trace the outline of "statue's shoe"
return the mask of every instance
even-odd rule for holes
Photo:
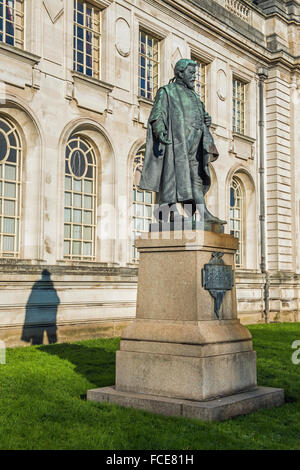
[[[227,221],[217,218],[219,217],[214,216],[206,209],[203,214],[204,216],[203,218],[205,223],[214,224],[218,224],[223,225],[227,224]]]

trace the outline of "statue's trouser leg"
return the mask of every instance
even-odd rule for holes
[[[190,162],[190,171],[192,186],[193,196],[195,204],[193,208],[193,214],[198,210],[200,214],[201,219],[213,223],[223,223],[219,219],[209,212],[209,210],[207,209],[203,191],[203,183],[201,178],[198,173],[198,163]],[[187,210],[186,207],[185,205],[185,210]]]
[[[189,216],[193,216],[197,209],[203,214],[205,207],[205,202],[203,192],[203,185],[202,180],[198,173],[199,163],[195,158],[194,160],[190,160],[190,172],[192,188],[193,196],[193,201],[188,201],[184,203],[184,208]]]
[[[203,193],[203,185],[201,177],[199,175],[199,162],[197,158],[197,155],[202,135],[202,129],[191,128],[189,139],[192,143],[188,156],[190,173],[191,184],[192,188],[193,200],[189,201],[186,201],[183,203],[185,211],[189,217],[193,217],[198,208],[199,212],[203,212],[203,204],[205,204]]]

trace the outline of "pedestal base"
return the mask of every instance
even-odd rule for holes
[[[234,258],[238,245],[238,240],[226,234],[196,230],[145,233],[136,243],[140,257],[136,320],[123,333],[119,351],[116,356],[116,387],[88,391],[88,400],[107,401],[125,406],[139,408],[167,415],[181,416],[206,420],[223,420],[262,408],[276,406],[284,403],[284,391],[279,389],[257,388],[256,371],[256,355],[253,349],[251,333],[237,318],[236,294],[233,278]]]
[[[129,408],[136,408],[167,416],[182,416],[180,417],[199,419],[205,421],[221,421],[256,411],[262,409],[276,407],[284,404],[284,390],[280,389],[265,387],[258,387],[254,390],[207,401],[195,401],[178,399],[126,392],[116,391],[114,387],[107,387],[87,391],[87,401],[106,402]]]

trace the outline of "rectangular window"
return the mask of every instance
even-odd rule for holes
[[[82,0],[74,0],[74,37],[73,41],[74,47],[74,70],[94,78],[99,79],[100,77],[100,50],[101,28],[101,11],[90,4]]]
[[[0,41],[12,46],[20,48],[24,48],[24,0],[0,0]]]
[[[233,78],[233,132],[236,132],[240,134],[245,134],[245,84],[237,79]]]
[[[203,62],[201,61],[197,58],[192,56],[192,60],[194,60],[197,64],[196,71],[196,75],[195,90],[199,96],[202,102],[205,104],[206,100],[206,86],[207,78],[206,80],[207,74],[207,65]]]
[[[144,31],[140,31],[139,40],[139,95],[150,100],[154,99],[158,89],[159,81],[159,40]]]

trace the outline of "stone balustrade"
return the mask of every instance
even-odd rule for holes
[[[249,23],[250,21],[250,10],[242,1],[236,0],[225,0],[225,7],[230,11],[245,21]]]

